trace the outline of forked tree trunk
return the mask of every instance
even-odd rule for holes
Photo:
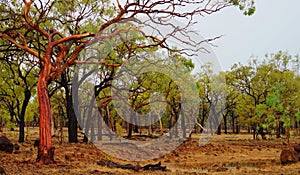
[[[54,158],[54,147],[52,147],[51,128],[50,122],[51,116],[51,109],[48,90],[48,79],[50,74],[50,70],[49,66],[45,66],[48,64],[45,64],[41,71],[39,75],[38,84],[38,90],[39,110],[40,114],[39,131],[39,135],[40,141],[38,149],[37,161],[41,164],[48,164],[55,163]]]

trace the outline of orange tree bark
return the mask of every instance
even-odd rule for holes
[[[38,89],[39,109],[40,113],[39,134],[40,141],[38,151],[37,161],[41,164],[48,164],[55,163],[54,158],[54,147],[52,147],[51,129],[50,124],[51,113],[50,110],[51,107],[50,102],[48,88],[48,83],[50,75],[50,65],[49,63],[45,63],[40,72],[38,82]]]

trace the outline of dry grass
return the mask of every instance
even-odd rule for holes
[[[281,150],[284,146],[282,143],[285,139],[252,140],[252,135],[216,135],[206,146],[198,147],[198,141],[199,135],[194,135],[192,140],[186,142],[181,145],[174,151],[156,160],[141,162],[130,162],[121,160],[108,156],[91,144],[82,143],[70,144],[66,143],[66,137],[63,144],[59,144],[59,138],[53,138],[55,149],[55,159],[58,164],[50,165],[40,165],[35,162],[37,152],[37,148],[33,147],[34,140],[38,137],[38,130],[30,128],[26,143],[19,144],[21,149],[11,154],[0,152],[0,167],[4,168],[7,174],[18,174],[23,175],[30,174],[61,174],[72,174],[76,175],[83,174],[296,174],[300,173],[300,163],[292,164],[283,166],[279,164],[279,159]],[[137,172],[130,170],[126,170],[115,168],[109,168],[97,165],[97,161],[103,159],[108,159],[120,163],[130,163],[135,165],[139,164],[142,165],[150,163],[156,163],[161,161],[162,165],[167,166],[168,170],[167,172],[158,171],[154,172],[146,171],[141,171]],[[15,143],[17,143],[17,131],[13,132],[4,131],[1,135],[5,135]],[[292,137],[291,143],[296,144],[300,144],[300,137]]]

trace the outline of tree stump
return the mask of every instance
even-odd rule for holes
[[[6,137],[5,136],[1,136],[0,139],[0,150],[5,152],[12,153],[14,148],[14,144]]]

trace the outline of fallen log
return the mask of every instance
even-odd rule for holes
[[[97,162],[97,164],[102,166],[106,166],[110,168],[117,168],[126,169],[130,169],[135,171],[139,171],[142,167],[141,167],[137,165],[137,166],[130,164],[121,164],[110,161],[100,160],[101,161]]]
[[[97,162],[97,164],[102,166],[106,166],[110,168],[115,168],[128,169],[136,171],[142,170],[159,171],[166,171],[166,166],[161,166],[161,162],[160,162],[156,164],[148,164],[144,166],[135,165],[129,164],[120,164],[112,161],[106,160],[101,160]]]
[[[156,171],[157,170],[166,171],[166,166],[161,166],[161,162],[160,162],[156,164],[149,164],[144,166],[143,169],[145,170]]]

